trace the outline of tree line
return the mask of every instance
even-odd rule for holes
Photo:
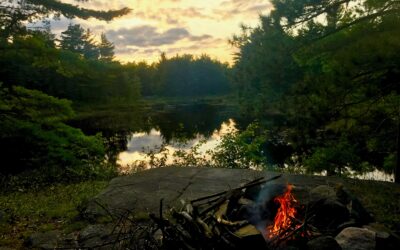
[[[263,127],[259,136],[264,136],[264,131],[268,131],[268,139],[256,149],[265,152],[265,156],[271,164],[282,166],[300,166],[311,172],[325,171],[328,175],[348,173],[352,171],[362,172],[377,169],[392,173],[397,169],[396,182],[400,181],[399,151],[400,83],[400,6],[399,1],[389,0],[376,1],[372,0],[319,0],[315,1],[301,0],[272,0],[274,7],[270,14],[261,17],[259,27],[252,29],[244,26],[242,34],[234,36],[231,42],[239,48],[233,72],[235,85],[238,89],[243,113],[247,115]]]
[[[48,22],[44,22],[42,27],[28,27],[27,24],[34,23],[52,16],[58,17],[62,15],[70,18],[75,17],[86,19],[91,17],[103,20],[110,20],[129,13],[129,9],[102,11],[96,11],[53,0],[27,0],[23,1],[1,1],[0,6],[0,150],[2,157],[0,176],[20,173],[30,169],[38,172],[37,177],[49,181],[67,181],[104,175],[116,169],[107,165],[102,136],[87,136],[80,130],[67,125],[67,121],[74,117],[73,105],[91,105],[136,104],[142,96],[171,96],[175,97],[225,94],[229,91],[228,66],[206,56],[196,57],[189,55],[177,55],[169,59],[163,54],[158,62],[150,64],[144,62],[123,64],[115,59],[115,47],[103,32],[98,40],[91,30],[85,30],[80,24],[70,24],[58,39],[52,32]]]

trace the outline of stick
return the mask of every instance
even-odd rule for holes
[[[276,176],[266,180],[263,180],[266,178],[261,178],[254,180],[243,186],[233,189],[233,191],[236,190],[240,190],[246,188],[248,188],[263,184],[277,179],[281,177],[283,175],[280,175]],[[230,191],[224,191],[222,192],[208,196],[202,197],[191,201],[192,204],[197,202],[209,199],[227,194]]]

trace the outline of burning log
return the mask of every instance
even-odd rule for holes
[[[336,204],[337,200],[331,201],[325,198],[305,204],[300,203],[293,194],[294,186],[289,184],[285,187],[266,184],[282,176],[278,175],[269,179],[259,178],[237,188],[185,202],[180,210],[172,209],[169,216],[163,216],[162,209],[162,203],[160,203],[160,217],[151,216],[163,233],[163,246],[167,249],[241,249],[247,247],[247,244],[251,244],[253,249],[277,249],[283,246],[293,244],[306,248],[308,241],[324,235],[334,236],[329,227],[340,222],[333,217],[332,221],[325,221],[319,217],[323,214],[330,211],[330,204]],[[249,189],[258,188],[258,194],[255,198],[249,195]],[[324,212],[320,209],[329,209]]]
[[[247,183],[243,186],[215,194],[193,200],[188,202],[184,202],[182,210],[177,211],[173,208],[168,219],[162,215],[162,202],[160,202],[160,217],[150,216],[163,232],[164,240],[170,247],[183,247],[187,249],[195,249],[205,245],[209,241],[211,248],[227,248],[225,247],[234,248],[239,245],[239,241],[241,241],[248,237],[258,237],[265,247],[266,245],[262,233],[244,217],[240,215],[241,208],[252,205],[256,202],[245,198],[245,194],[248,189],[263,185],[281,177],[280,175],[268,179],[259,178]]]

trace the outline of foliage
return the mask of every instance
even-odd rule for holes
[[[396,145],[396,138],[399,132],[399,74],[400,30],[398,26],[400,8],[398,1],[346,0],[323,1],[291,0],[273,0],[274,9],[269,15],[261,17],[260,27],[253,29],[244,28],[243,34],[232,39],[232,43],[240,49],[234,69],[234,80],[240,95],[243,112],[251,118],[260,120],[263,127],[276,137],[277,141],[291,148],[284,160],[288,164],[305,166],[310,172],[326,170],[328,174],[343,173],[345,169],[359,171],[364,171],[376,168],[391,172],[395,169],[394,156],[399,149]]]
[[[46,44],[48,42],[36,34],[31,35],[22,37],[16,37],[13,42],[4,44],[0,55],[1,75],[0,79],[7,86],[20,85],[28,88],[41,90],[47,94],[61,98],[65,98],[83,103],[99,103],[110,102],[114,99],[122,99],[127,103],[135,103],[139,98],[136,88],[140,87],[138,82],[131,81],[136,76],[129,72],[131,79],[127,79],[126,75],[130,68],[117,62],[113,62],[106,60],[98,60],[97,52],[92,54],[95,44],[89,45],[93,48],[88,51],[88,47],[85,44],[89,42],[84,40],[76,44],[72,40],[65,43],[66,48],[73,51],[57,49]],[[76,53],[79,49],[80,53]]]
[[[114,48],[115,48],[114,44],[109,41],[106,36],[105,33],[102,33],[101,36],[101,40],[99,45],[98,45],[100,57],[100,60],[111,62],[114,58]]]
[[[234,131],[231,132],[222,137],[221,142],[213,152],[211,153],[214,164],[213,165],[217,167],[230,168],[235,168],[260,169],[267,168],[267,159],[264,150],[264,144],[267,140],[269,134],[264,130],[260,130],[258,123],[253,123],[244,131],[239,133]]]
[[[16,35],[25,34],[27,30],[25,26],[27,22],[33,22],[41,20],[52,15],[57,18],[62,15],[68,18],[78,17],[83,19],[87,19],[93,17],[102,20],[110,21],[115,18],[128,14],[131,9],[123,8],[118,10],[100,11],[82,8],[70,3],[64,3],[58,0],[17,0],[15,1],[1,1],[0,6],[0,40],[4,39],[6,40]],[[79,1],[86,1],[84,0],[76,0]]]
[[[256,169],[260,170],[265,169],[275,169],[273,165],[272,160],[267,158],[266,150],[269,146],[268,142],[269,134],[256,123],[252,123],[244,132],[239,132],[233,130],[222,136],[216,148],[205,151],[202,147],[208,141],[205,139],[201,139],[188,149],[187,148],[188,140],[182,139],[179,144],[175,143],[178,150],[174,150],[171,155],[171,149],[167,145],[163,145],[159,148],[148,152],[145,160],[133,163],[130,168],[136,171],[142,170],[148,168],[156,168],[168,166],[189,167],[212,167],[225,168],[248,169]]]
[[[159,92],[156,94],[167,96],[195,96],[225,94],[228,92],[230,87],[227,72],[228,74],[228,66],[210,58],[206,55],[196,58],[190,55],[175,56],[169,59],[162,55],[160,62],[156,65],[157,69],[157,77],[159,88]]]
[[[48,181],[61,181],[66,180],[70,181],[82,178],[89,178],[99,172],[97,169],[102,167],[104,160],[104,150],[100,136],[87,137],[79,130],[66,125],[64,121],[72,117],[73,113],[69,101],[55,98],[34,90],[29,90],[22,87],[14,87],[10,89],[2,89],[0,93],[0,112],[1,118],[0,129],[1,133],[0,140],[0,150],[2,154],[2,167],[0,171],[3,174],[20,173],[27,170],[41,170],[44,179],[48,178]]]

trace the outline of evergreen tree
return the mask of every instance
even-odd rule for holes
[[[261,26],[235,38],[234,43],[241,49],[234,70],[235,82],[239,89],[245,112],[261,122],[274,135],[279,136],[278,140],[291,147],[293,153],[286,158],[286,162],[308,167],[309,172],[319,172],[325,170],[329,174],[343,174],[348,170],[365,171],[376,168],[392,173],[396,166],[395,160],[399,150],[396,141],[399,132],[398,123],[400,119],[398,111],[399,103],[399,74],[400,30],[398,25],[400,16],[400,6],[398,1],[390,0],[381,1],[367,0],[358,1],[352,0],[313,1],[305,0],[273,0],[274,10],[267,16],[263,17]]]
[[[83,47],[83,56],[87,59],[95,60],[99,59],[100,53],[99,48],[96,43],[93,35],[90,29],[87,29],[84,34],[83,37],[84,46]]]
[[[0,36],[2,39],[6,39],[16,34],[22,34],[27,32],[26,25],[27,22],[36,22],[52,15],[57,18],[62,15],[68,18],[79,17],[77,18],[87,19],[93,17],[97,19],[109,21],[114,18],[128,14],[131,10],[128,8],[123,8],[118,10],[100,11],[82,8],[76,5],[69,3],[64,3],[58,0],[27,0],[5,1],[0,1]],[[79,2],[83,0],[75,0]]]
[[[107,61],[111,62],[114,58],[114,49],[115,47],[113,43],[108,40],[104,32],[101,35],[101,40],[99,45],[98,45],[100,56],[100,60]]]
[[[83,56],[87,59],[95,60],[99,58],[99,49],[96,44],[94,37],[90,29],[85,30],[78,24],[75,25],[69,24],[67,30],[61,33],[61,41],[60,45],[62,49],[81,54]]]
[[[68,26],[67,30],[61,33],[61,38],[60,47],[65,50],[67,50],[81,54],[84,52],[85,44],[86,44],[85,39],[85,32],[83,28],[78,24],[73,25],[71,22]]]

